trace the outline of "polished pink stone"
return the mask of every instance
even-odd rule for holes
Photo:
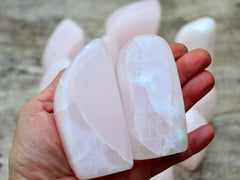
[[[70,65],[64,73],[57,87],[54,102],[54,112],[57,126],[67,158],[76,176],[80,179],[88,179],[114,173],[129,169],[133,166],[133,160],[126,122],[123,111],[120,97],[112,63],[106,46],[102,40],[94,40],[86,46]]]
[[[187,129],[188,133],[189,133],[202,126],[207,124],[207,122],[205,118],[197,111],[194,109],[190,109],[186,114],[187,125]],[[188,159],[179,164],[181,165],[181,166],[187,169],[192,171],[197,169],[197,168],[203,159],[206,153],[206,148],[204,149],[198,153],[194,155]]]
[[[214,54],[215,44],[216,28],[216,24],[214,20],[212,18],[208,17],[203,17],[188,23],[189,24],[184,25],[179,31],[176,37],[175,41],[179,43],[183,43],[188,49],[190,51],[194,49],[201,48],[206,50],[210,53],[213,58]]]
[[[213,119],[216,107],[217,98],[217,94],[215,86],[210,92],[206,95],[192,107],[192,108],[197,110],[206,120],[209,123]]]
[[[119,49],[118,45],[116,41],[113,37],[106,35],[103,37],[102,38],[102,39],[106,45],[108,50],[109,51],[113,66],[115,68],[118,55],[119,51]]]
[[[216,31],[216,25],[215,20],[209,17],[203,17],[188,23],[181,28],[177,34],[175,41],[179,43],[183,43],[188,49],[190,51],[194,49],[201,48],[207,50],[211,55],[213,61],[214,58],[215,41]],[[193,108],[198,110],[200,114],[204,116],[204,117],[209,123],[213,118],[215,110],[217,97],[215,88],[213,88],[210,92],[197,103],[196,104]],[[207,69],[211,71],[213,67],[211,66]]]
[[[151,178],[150,180],[174,180],[174,172],[172,167],[171,167],[166,170]]]
[[[128,125],[134,159],[146,159],[159,157],[177,153],[184,151],[187,147],[187,142],[185,118],[185,113],[181,88],[176,66],[172,52],[167,42],[160,37],[153,35],[142,35],[134,38],[125,45],[120,52],[117,63],[117,78],[121,97],[123,104],[124,110]]]
[[[135,36],[148,33],[149,34],[156,34],[160,23],[161,17],[161,8],[158,0],[147,0],[143,1],[139,1],[129,5],[121,8],[111,14],[111,16],[107,19],[105,27],[106,31],[106,34],[111,36],[116,39],[120,48],[129,40]]]
[[[73,60],[76,56],[80,52],[84,45],[84,34],[82,29],[73,21],[69,19],[65,19],[57,26],[49,39],[43,55],[42,62],[43,67],[47,70],[53,62],[57,61],[64,58],[71,60]]]

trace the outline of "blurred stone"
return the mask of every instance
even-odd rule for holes
[[[197,111],[195,109],[191,109],[186,113],[187,131],[189,133],[202,126],[207,124],[207,122],[203,116]],[[203,159],[206,153],[206,149],[208,148],[206,148],[204,149],[198,153],[194,155],[188,159],[179,164],[186,169],[190,170],[191,171],[196,170],[199,165]]]
[[[106,34],[111,36],[115,38],[117,40],[119,48],[121,48],[127,41],[131,39],[135,36],[143,34],[156,34],[160,23],[161,17],[161,8],[159,2],[156,0],[146,0],[144,1],[136,2],[127,6],[125,6],[113,12],[107,20],[105,26]]]
[[[117,64],[117,76],[119,88],[128,125],[134,159],[148,159],[178,153],[187,149],[187,140],[185,122],[185,113],[181,88],[175,62],[170,48],[167,42],[163,39],[154,35],[142,35],[136,37],[125,45],[120,52]]]
[[[120,97],[112,64],[107,48],[102,40],[95,40],[88,44],[65,71],[58,85],[55,96],[54,107],[56,122],[66,155],[71,166],[76,176],[80,179],[88,179],[114,173],[129,169],[133,166],[133,161],[126,122],[123,111]]]
[[[212,58],[213,59],[215,47],[216,25],[215,21],[211,18],[209,17],[203,17],[189,23],[183,26],[179,31],[175,39],[175,41],[179,43],[183,43],[188,49],[190,51],[194,49],[201,48],[207,50],[210,54]],[[217,96],[215,87],[210,92],[197,103],[195,105],[193,108],[194,109],[196,108],[204,117],[209,123],[213,118],[214,112],[215,112]],[[209,68],[211,71],[211,66]]]
[[[80,52],[84,45],[84,34],[82,29],[73,21],[69,19],[66,19],[59,23],[59,24],[55,29],[48,41],[47,45],[46,45],[42,60],[42,64],[46,71],[49,68],[52,63],[61,59],[65,58],[71,60],[73,60],[76,56]]]
[[[209,124],[213,118],[215,113],[217,98],[216,88],[215,87],[206,95],[192,107],[192,108],[197,110],[204,118]]]
[[[177,34],[176,38],[175,39],[176,42],[184,44],[188,49],[190,51],[194,49],[201,48],[206,50],[210,53],[213,58],[214,54],[215,44],[216,28],[216,24],[214,20],[212,18],[208,17],[204,17],[199,19],[198,19],[187,24],[182,27]]]
[[[174,172],[172,167],[171,167],[166,170],[155,176],[150,179],[151,180],[174,180]]]

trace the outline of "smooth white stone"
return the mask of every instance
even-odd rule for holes
[[[186,114],[187,125],[187,129],[188,133],[189,133],[202,126],[207,124],[207,122],[203,116],[197,111],[195,109],[191,108]],[[186,160],[179,164],[183,167],[191,171],[196,170],[199,165],[203,159],[206,153],[206,149],[208,148],[204,148],[203,150],[198,153],[194,155],[190,158]]]
[[[217,94],[215,86],[210,92],[206,95],[192,107],[192,108],[197,110],[206,120],[209,123],[213,119],[216,107],[217,98]]]
[[[51,84],[52,80],[53,81],[60,71],[66,68],[67,68],[70,63],[70,60],[66,59],[62,58],[64,59],[61,59],[52,63],[44,74],[44,75],[40,84],[39,91],[40,91],[44,90],[47,86]]]
[[[117,59],[119,51],[118,45],[116,41],[113,37],[106,35],[103,37],[102,38],[102,39],[106,45],[110,54],[112,61],[114,69],[115,69]]]
[[[150,180],[174,180],[174,172],[172,167],[169,168],[161,173],[151,178]]]
[[[176,42],[184,44],[188,49],[190,51],[194,49],[201,48],[206,50],[210,53],[212,58],[214,56],[214,52],[215,46],[214,47],[216,32],[216,24],[214,20],[212,18],[208,17],[204,17],[199,19],[198,19],[187,24],[182,27],[179,31],[177,35],[175,40]]]
[[[64,73],[58,85],[55,96],[54,107],[56,122],[66,155],[71,166],[76,176],[80,179],[88,179],[105,175],[129,169],[132,167],[133,161],[127,127],[116,80],[113,67],[106,46],[102,40],[95,40],[85,47],[83,50],[70,65]]]
[[[134,38],[125,45],[120,52],[117,63],[117,78],[121,97],[128,125],[134,159],[146,159],[169,155],[184,151],[187,147],[187,142],[184,105],[181,88],[175,62],[170,48],[167,42],[160,37],[153,35],[142,35]]]
[[[158,0],[146,0],[144,1],[140,1],[121,8],[112,13],[107,20],[105,26],[106,34],[111,36],[115,38],[117,40],[119,48],[121,48],[127,41],[131,39],[135,36],[143,34],[156,34],[160,23],[161,17],[161,8]]]
[[[215,22],[212,18],[208,17],[204,17],[199,19],[198,19],[187,24],[182,27],[179,31],[176,37],[175,41],[179,43],[183,43],[188,49],[190,51],[194,49],[201,48],[207,50],[210,54],[213,60],[215,45],[216,28],[216,24]],[[197,103],[194,107],[195,108],[203,115],[205,119],[209,122],[213,119],[213,117],[215,110],[217,97],[215,88],[213,88],[210,92]],[[207,69],[211,70],[211,66]]]
[[[73,21],[69,19],[66,19],[61,22],[57,26],[52,34],[49,39],[43,55],[42,62],[43,67],[44,67],[46,71],[50,65],[54,62],[63,58],[70,59],[68,60],[73,60],[81,50],[83,48],[84,44],[84,34],[82,29]]]

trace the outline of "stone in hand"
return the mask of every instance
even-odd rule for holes
[[[42,64],[45,70],[47,70],[53,62],[57,61],[64,58],[71,60],[73,60],[76,56],[80,52],[84,45],[84,34],[82,29],[73,21],[69,19],[65,19],[57,26],[49,39],[43,55],[42,62]]]
[[[185,116],[185,112],[181,88],[175,61],[168,43],[163,39],[154,35],[142,35],[136,37],[125,45],[120,52],[117,63],[117,78],[121,97],[128,125],[134,160],[146,159],[159,157],[177,153],[184,151],[187,147],[187,141]]]
[[[203,116],[197,111],[194,109],[190,109],[186,114],[187,129],[188,133],[189,133],[202,126],[207,124],[207,122]],[[188,159],[179,164],[186,169],[193,171],[193,170],[197,169],[197,168],[203,159],[206,153],[206,148],[204,149],[198,153],[194,155]]]
[[[127,6],[121,8],[116,11],[110,15],[110,16],[107,20],[105,26],[106,34],[111,36],[117,40],[118,44],[119,48],[120,48],[129,40],[138,35],[145,34],[156,34],[160,23],[161,15],[161,8],[159,3],[158,0],[146,0],[144,1],[136,2]]]
[[[133,160],[127,127],[113,67],[107,48],[102,40],[95,40],[86,46],[70,65],[64,73],[60,81],[56,90],[54,104],[54,110],[56,122],[66,155],[71,166],[76,176],[80,179],[88,179],[105,175],[129,169],[133,166]]]

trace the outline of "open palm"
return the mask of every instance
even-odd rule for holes
[[[53,111],[53,100],[56,87],[63,72],[61,72],[52,83],[50,86],[23,106],[20,111],[10,156],[9,161],[9,179],[35,179],[33,180],[42,179],[46,180],[50,179],[73,180],[77,179],[72,170],[66,158],[56,126]],[[211,59],[209,55],[206,51],[200,49],[192,51],[188,53],[186,47],[180,44],[175,43],[170,45],[174,55],[176,62],[181,83],[186,112],[214,86],[214,79],[211,73],[204,70],[210,63]],[[135,179],[139,180],[144,179],[148,179],[157,174],[163,171],[169,167],[186,159],[203,149],[211,141],[214,136],[214,129],[209,125],[205,125],[192,132],[188,136],[189,147],[185,152],[174,155],[148,160],[135,161],[132,169],[107,176],[99,178],[97,179]]]

